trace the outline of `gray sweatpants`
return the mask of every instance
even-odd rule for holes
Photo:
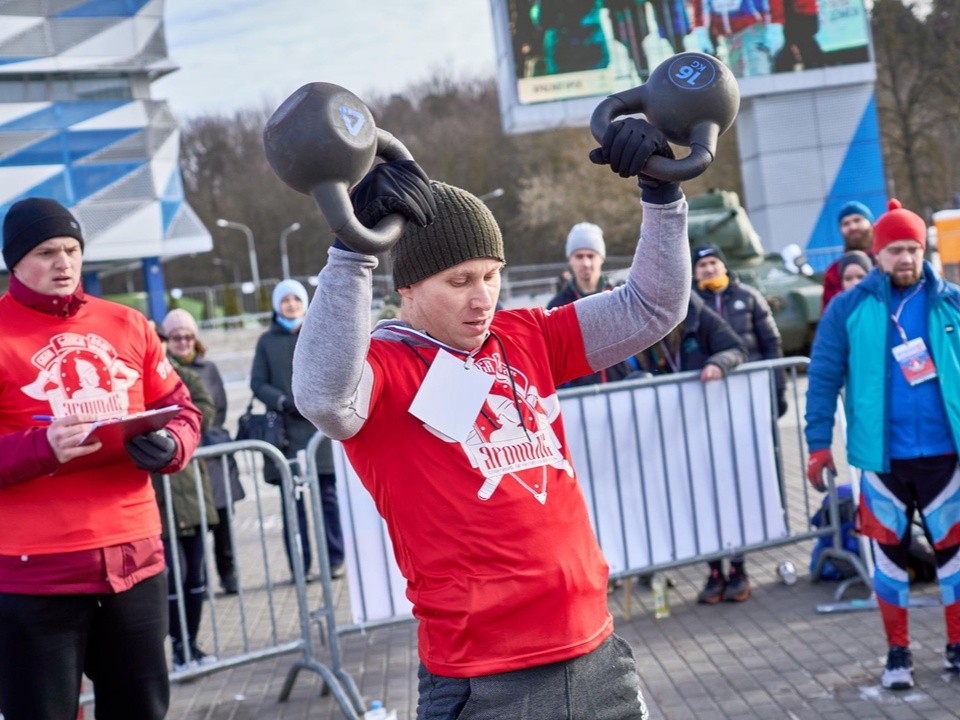
[[[421,663],[419,671],[419,695],[417,720],[585,720],[648,720],[649,716],[642,693],[632,648],[614,633],[595,650],[583,656],[566,661],[505,673],[466,679],[444,677],[429,673]]]

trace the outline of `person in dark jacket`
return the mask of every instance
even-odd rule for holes
[[[642,371],[655,375],[696,370],[700,370],[700,379],[705,382],[722,378],[746,360],[747,356],[743,341],[726,320],[708,307],[699,295],[691,293],[688,312],[684,321],[661,341],[636,357]],[[708,581],[698,596],[699,603],[714,604],[723,599],[731,601],[743,601],[748,600],[751,590],[742,555],[731,556],[729,576],[723,576],[722,560],[711,561]]]
[[[295,406],[292,388],[293,354],[308,302],[307,291],[301,283],[287,278],[276,285],[272,294],[273,317],[270,328],[258,339],[251,371],[250,386],[255,397],[267,407],[281,414],[288,443],[285,454],[288,459],[296,459],[298,452],[305,449],[316,430],[313,424],[301,415]],[[329,440],[324,440],[319,447],[316,458],[330,569],[334,579],[344,574],[344,549],[333,466],[332,448]],[[305,503],[301,496],[295,502],[303,554],[304,572],[309,572],[312,560]],[[286,503],[282,503],[285,546],[292,573],[292,561],[287,533]]]
[[[692,249],[694,291],[716,312],[724,318],[743,343],[748,362],[783,357],[781,337],[768,303],[759,291],[743,284],[728,270],[725,256],[716,245],[706,245]],[[709,577],[697,600],[702,603],[713,604],[723,599],[731,601],[744,601],[749,598],[750,588],[743,555],[731,555],[729,577],[724,577],[722,560],[711,560]],[[784,373],[778,370],[775,374],[778,416],[784,415],[787,409]]]
[[[716,245],[706,245],[692,249],[694,291],[716,312],[726,320],[741,339],[746,349],[748,362],[783,358],[782,341],[770,307],[763,295],[757,290],[740,282],[736,275],[729,272],[724,254]],[[781,371],[775,374],[777,392],[778,416],[784,415],[787,409],[785,393],[785,378]]]
[[[192,315],[181,307],[170,311],[162,323],[163,333],[168,339],[168,354],[174,364],[186,367],[197,373],[212,398],[216,413],[209,427],[203,430],[202,445],[210,445],[231,441],[231,436],[224,426],[227,412],[227,397],[220,371],[215,363],[205,358],[206,346],[199,337],[199,329]],[[239,469],[232,455],[228,459],[226,471],[220,458],[210,460],[206,465],[219,521],[213,529],[215,563],[223,591],[227,594],[237,594],[238,587],[233,550],[230,538],[230,520],[232,515],[227,505],[243,499],[245,494],[239,478]],[[230,485],[229,504],[226,484],[229,480]]]
[[[635,357],[642,371],[654,375],[659,375],[700,369],[702,381],[721,379],[746,360],[746,352],[742,342],[736,333],[724,319],[708,308],[700,297],[691,293],[687,314],[684,321],[657,343]]]
[[[598,293],[612,290],[614,286],[602,272],[602,267],[606,257],[606,250],[602,229],[593,223],[582,222],[573,226],[569,232],[566,241],[566,255],[570,268],[570,279],[548,303],[546,308],[551,309],[571,303],[581,298]],[[620,362],[615,365],[567,383],[562,387],[573,387],[614,381],[626,378],[633,371],[627,362]]]
[[[170,528],[162,473],[151,473],[161,517],[163,546],[168,572],[169,626],[173,649],[173,670],[180,671],[192,666],[210,665],[217,659],[200,649],[197,641],[206,587],[205,552],[201,518],[204,513],[208,527],[216,526],[218,519],[205,463],[201,461],[199,465],[203,498],[203,509],[197,492],[194,467],[192,463],[182,470],[169,476],[171,501],[173,506],[174,533]],[[213,421],[216,411],[212,397],[197,373],[179,364],[168,350],[168,356],[174,369],[186,386],[195,405],[202,413],[201,430],[206,431]],[[174,551],[178,553],[182,592],[185,606],[186,632],[181,628],[179,614],[173,556]],[[161,327],[157,331],[165,346],[168,339]]]

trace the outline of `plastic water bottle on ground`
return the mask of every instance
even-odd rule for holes
[[[654,615],[656,619],[662,619],[670,617],[670,610],[668,594],[668,583],[666,575],[662,572],[656,572],[651,579],[651,588],[653,593],[654,603]]]
[[[364,713],[363,720],[396,720],[397,716],[395,711],[387,711],[380,700],[375,700],[371,702],[370,709]]]

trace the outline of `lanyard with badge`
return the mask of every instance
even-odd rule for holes
[[[903,343],[892,348],[892,353],[908,383],[913,386],[937,377],[937,371],[922,336],[909,341],[907,335],[899,320],[906,303],[918,294],[923,288],[925,280],[921,280],[910,294],[902,299],[895,313],[890,316]]]
[[[407,335],[411,335],[439,349],[409,408],[410,413],[440,433],[461,443],[465,442],[496,378],[474,366],[475,357],[482,347],[468,353],[444,344],[419,331],[407,327],[391,326],[391,330]]]

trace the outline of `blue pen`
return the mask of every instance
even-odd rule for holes
[[[48,422],[52,422],[55,418],[50,415],[34,415],[33,420],[37,421]]]

